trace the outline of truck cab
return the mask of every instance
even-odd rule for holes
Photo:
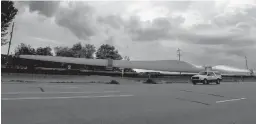
[[[195,86],[197,83],[210,84],[208,83],[213,83],[213,82],[217,84],[220,84],[220,81],[222,81],[222,77],[220,73],[215,71],[202,71],[200,72],[196,75],[192,76],[191,79],[192,82]]]

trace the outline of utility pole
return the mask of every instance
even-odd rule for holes
[[[12,39],[13,31],[14,26],[14,22],[13,21],[12,30],[10,36],[9,46],[8,47],[7,59],[6,64],[8,67],[9,60],[10,56],[9,58],[9,53]]]
[[[177,55],[180,62],[180,60],[181,52],[180,54],[181,51],[178,47],[177,54]]]
[[[8,50],[7,57],[9,56],[9,53],[12,39],[13,31],[14,26],[14,22],[13,21],[12,30],[10,36],[10,38]]]
[[[248,65],[247,60],[247,56],[245,56],[245,62],[247,71],[248,69]]]
[[[177,54],[179,60],[180,62],[181,51],[178,47]],[[180,74],[181,76],[181,71]]]

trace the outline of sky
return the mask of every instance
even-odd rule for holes
[[[67,46],[71,47],[74,43],[93,44],[98,48],[102,44],[107,44],[114,45],[122,56],[129,56],[131,60],[177,60],[177,48],[181,49],[181,60],[198,65],[225,65],[240,68],[245,68],[245,56],[247,56],[249,68],[256,69],[256,34],[256,16],[256,0],[239,0],[187,1],[120,1],[69,1],[42,1],[38,2],[34,1],[15,1],[15,5],[19,11],[14,20],[15,25],[12,42],[11,51],[13,54],[15,48],[21,43],[30,44],[33,48],[48,46],[52,47],[61,46]],[[2,54],[7,52],[8,45],[0,47]]]

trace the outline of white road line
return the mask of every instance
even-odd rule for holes
[[[62,85],[58,86],[44,86],[44,85],[41,87],[45,87],[56,88],[82,88],[80,87],[75,87],[73,86],[71,87],[63,85],[62,87]]]
[[[29,97],[15,98],[2,98],[2,100],[41,100],[46,99],[44,100],[49,99],[65,99],[80,98],[100,98],[115,97],[129,97],[134,95],[104,95],[102,96],[77,96],[63,97]]]
[[[101,92],[10,92],[2,93],[2,95],[6,95],[17,94],[73,94],[84,93],[88,94],[93,93],[117,93],[121,91],[103,91]]]
[[[243,100],[247,98],[241,98],[237,99],[232,99],[228,100],[216,101],[216,103],[218,103],[229,102],[234,101]]]

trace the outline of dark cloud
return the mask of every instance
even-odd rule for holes
[[[85,3],[79,2],[70,2],[68,8],[60,8],[58,12],[55,16],[55,20],[57,24],[68,29],[76,36],[80,39],[88,39],[89,37],[94,35],[97,29],[95,28],[97,28],[95,24],[96,21],[93,19],[95,19],[93,15],[93,8]]]
[[[132,37],[133,40],[144,41],[153,41],[167,39],[173,38],[172,37],[169,32],[172,30],[174,30],[178,27],[184,22],[184,18],[180,17],[168,18],[160,17],[162,18],[157,18],[155,19],[151,22],[141,22],[136,20],[132,20],[132,18],[128,24],[128,27],[126,28]]]
[[[30,12],[38,12],[38,13],[43,15],[47,17],[51,17],[54,16],[54,15],[57,11],[59,7],[60,3],[60,1],[24,1],[23,3],[24,5],[28,5],[29,7]]]
[[[138,41],[147,41],[168,40],[172,40],[176,39],[190,44],[209,45],[220,45],[236,47],[248,46],[256,44],[256,39],[250,34],[251,26],[250,20],[248,23],[247,19],[252,19],[248,16],[245,16],[244,12],[236,11],[239,13],[232,13],[238,16],[227,16],[221,15],[224,19],[214,20],[212,21],[220,21],[207,24],[197,24],[192,26],[194,27],[187,29],[183,29],[180,25],[186,20],[182,17],[170,18],[158,18],[154,19],[151,23],[145,22],[141,22],[135,19],[131,21],[129,27],[127,28],[133,40]],[[227,25],[231,25],[234,27],[229,30],[228,29]],[[239,20],[235,20],[243,17],[245,18]],[[221,25],[225,25],[227,26],[220,27]]]
[[[130,29],[131,37],[132,35],[133,40],[142,41],[149,41],[166,40],[170,40],[177,39],[184,42],[191,44],[212,45],[221,45],[237,47],[255,45],[256,43],[256,39],[253,37],[246,34],[246,36],[244,33],[236,32],[223,31],[219,28],[216,29],[214,27],[213,25],[209,24],[201,24],[197,25],[191,29],[186,30],[179,27],[182,21],[172,21],[174,22],[178,22],[175,24],[168,20],[169,19],[158,18],[153,21],[150,26],[146,27],[140,26],[143,24],[134,23],[139,26],[137,26],[134,28]],[[239,28],[246,28],[246,25],[245,25],[240,24]],[[212,29],[216,30],[211,31]]]
[[[28,1],[24,2],[21,2],[20,5],[24,5],[29,7],[30,12],[39,12],[37,13],[46,17],[51,17],[55,18],[55,22],[60,26],[68,29],[69,30],[76,36],[80,39],[88,39],[89,37],[94,35],[96,31],[95,22],[93,15],[93,8],[84,2],[70,2],[68,3],[68,7],[61,7],[60,4],[61,1]]]

